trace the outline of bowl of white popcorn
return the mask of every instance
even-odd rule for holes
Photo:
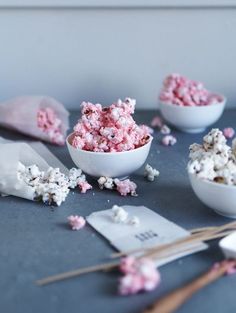
[[[202,144],[197,144],[195,143],[190,146],[190,160],[188,164],[188,172],[191,185],[196,195],[204,204],[213,209],[217,213],[230,218],[236,218],[236,138],[232,142],[232,147],[226,144],[226,139],[223,134],[219,129],[212,129],[205,137],[204,135]]]

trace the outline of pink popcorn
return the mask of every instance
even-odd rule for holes
[[[56,115],[56,114],[52,108],[47,107],[47,108],[40,109],[37,114],[37,124],[40,129],[44,132],[48,134],[51,141],[59,145],[64,145],[65,141],[64,137],[61,131],[61,126],[62,122]]]
[[[229,139],[233,137],[235,134],[235,132],[233,128],[231,127],[227,127],[229,128],[224,128],[223,133],[225,137]]]
[[[170,135],[167,135],[163,137],[162,140],[162,144],[166,146],[171,146],[175,144],[176,144],[177,140],[174,136]]]
[[[71,226],[72,230],[78,230],[84,227],[86,223],[85,219],[81,216],[76,215],[72,215],[67,218],[70,226]]]
[[[236,273],[236,265],[235,260],[229,259],[227,260],[223,260],[222,262],[218,262],[213,265],[212,270],[213,271],[219,269],[221,267],[226,267],[226,271],[225,274],[228,275],[232,275]]]
[[[120,269],[125,275],[120,279],[119,284],[119,294],[124,295],[135,294],[141,291],[150,291],[156,288],[160,283],[161,279],[159,271],[157,270],[153,261],[146,258],[136,259],[130,256],[121,260]]]
[[[163,121],[161,117],[160,116],[156,116],[152,119],[151,124],[151,126],[154,127],[161,128],[163,124]]]
[[[123,196],[127,196],[129,194],[133,195],[131,196],[135,196],[137,195],[136,192],[137,185],[133,182],[128,179],[126,179],[122,181],[118,179],[115,179],[114,181],[116,186],[116,190]]]
[[[88,189],[89,190],[93,188],[92,187],[87,181],[81,181],[83,182],[79,182],[78,185],[81,190],[81,193],[86,193]]]
[[[134,274],[136,271],[136,260],[135,258],[131,256],[127,256],[127,257],[121,259],[119,268],[122,273],[127,274]]]
[[[222,102],[223,100],[222,96],[214,94],[204,88],[203,84],[199,82],[191,80],[178,74],[171,74],[165,78],[162,89],[159,96],[160,101],[168,104],[172,104],[180,106],[201,106],[214,104]]]
[[[95,104],[83,102],[81,105],[82,109],[82,116],[74,128],[74,134],[71,143],[75,148],[96,152],[121,152],[135,149],[144,145],[151,139],[150,133],[153,131],[148,127],[144,125],[138,126],[131,115],[134,113],[135,104],[135,100],[126,97],[125,101],[118,100],[117,103],[114,103],[109,107],[102,108],[101,104]]]

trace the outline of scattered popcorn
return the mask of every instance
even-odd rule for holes
[[[153,168],[148,164],[147,163],[145,167],[144,176],[148,179],[146,180],[153,181],[154,181],[155,177],[157,177],[161,174],[160,173],[157,169]]]
[[[119,100],[108,107],[104,108],[99,104],[95,104],[83,102],[81,105],[82,109],[82,116],[74,128],[74,135],[71,143],[75,148],[89,151],[100,152],[121,152],[135,149],[144,145],[151,139],[150,133],[153,131],[149,127],[144,125],[138,126],[132,117],[135,107],[136,101],[133,99],[127,98],[123,101]]]
[[[229,139],[234,137],[235,133],[234,129],[231,127],[227,127],[229,128],[224,128],[223,133],[225,137]]]
[[[141,291],[150,291],[154,289],[159,285],[161,280],[159,271],[157,270],[153,261],[147,258],[135,259],[129,256],[121,260],[120,267],[121,272],[125,274],[120,280],[119,287],[119,294],[124,295],[135,294]]]
[[[202,106],[215,104],[223,101],[223,97],[219,95],[212,93],[203,87],[205,86],[200,82],[194,81],[182,76],[179,74],[171,74],[165,78],[161,92],[159,98],[163,103],[172,104],[180,106]]]
[[[137,216],[133,216],[129,221],[129,224],[133,226],[137,226],[136,227],[140,225],[140,221],[138,217]]]
[[[128,212],[121,207],[116,205],[115,204],[112,208],[113,215],[112,216],[112,220],[116,223],[126,223],[128,216]]]
[[[171,132],[170,128],[166,125],[163,125],[161,128],[160,132],[164,135],[167,135],[171,133]]]
[[[68,217],[69,225],[71,226],[72,230],[78,230],[84,227],[86,223],[85,219],[81,216],[76,215],[72,215]]]
[[[89,190],[93,188],[92,187],[86,180],[86,176],[83,174],[81,169],[72,168],[69,172],[69,178],[70,188],[74,188],[77,186],[79,186],[81,193],[86,193],[88,189]]]
[[[117,191],[123,196],[127,196],[129,193],[132,196],[137,196],[136,190],[137,186],[136,184],[128,179],[122,180],[116,179],[114,180],[116,187]]]
[[[159,116],[155,116],[152,120],[151,122],[151,126],[155,128],[157,127],[157,129],[158,127],[160,130],[163,125],[163,121],[161,117]]]
[[[40,109],[37,114],[37,124],[40,129],[47,134],[52,142],[59,145],[64,145],[65,141],[65,139],[63,135],[61,130],[62,122],[56,115],[55,111],[51,108],[49,107],[45,107],[47,108]]]
[[[99,188],[102,189],[107,188],[105,189],[110,189],[110,190],[114,189],[114,182],[112,178],[106,177],[100,177],[98,180]]]
[[[203,142],[201,145],[195,143],[190,146],[190,160],[188,166],[188,171],[193,174],[196,174],[199,178],[217,182],[229,185],[236,185],[236,152],[234,144],[234,140],[231,149],[226,143],[226,139],[222,132],[218,129],[212,129],[207,135],[203,137]]]
[[[170,135],[167,135],[163,137],[162,140],[162,144],[166,146],[171,146],[175,144],[176,144],[177,140],[174,136]]]

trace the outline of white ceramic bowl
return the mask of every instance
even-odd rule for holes
[[[71,144],[71,138],[73,134],[70,134],[66,140],[67,146],[71,157],[74,163],[85,172],[85,173],[94,177],[98,177],[105,176],[115,178],[122,178],[127,176],[138,169],[143,165],[147,158],[151,146],[152,138],[143,146],[139,148],[133,150],[122,152],[113,152],[109,153],[103,152],[92,152],[74,148]]]
[[[192,106],[194,107],[186,106],[178,106],[173,104],[169,104],[160,102],[160,110],[165,120],[177,128],[185,132],[190,133],[198,133],[203,131],[209,126],[215,123],[221,116],[223,112],[226,102],[226,98],[222,96],[223,100],[222,102],[210,105],[204,106]]]
[[[197,197],[206,205],[211,208],[217,213],[224,216],[231,218],[236,218],[236,186],[231,186],[205,180],[199,178],[195,175],[189,173],[189,178],[193,189]]]

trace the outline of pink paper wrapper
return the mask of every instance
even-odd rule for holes
[[[26,135],[28,135],[41,140],[60,145],[63,145],[65,142],[66,134],[69,127],[69,113],[62,104],[53,98],[46,96],[22,96],[0,103],[0,126],[17,131]],[[49,109],[55,116],[59,125],[58,130],[55,137],[55,131],[53,132],[50,130],[46,130],[39,126],[38,116],[39,112]]]

